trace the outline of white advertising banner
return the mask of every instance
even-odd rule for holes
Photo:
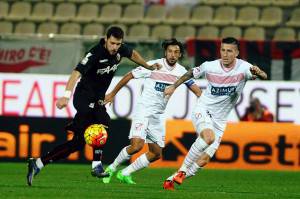
[[[18,72],[27,73],[54,74],[69,74],[79,61],[81,57],[82,46],[80,41],[55,41],[33,40],[1,40],[0,45],[0,71],[3,72],[20,73]]]
[[[66,109],[60,110],[55,107],[55,102],[57,98],[63,95],[65,86],[68,79],[68,75],[48,75],[24,74],[0,73],[0,115],[7,116],[11,115],[18,116],[59,117],[72,117],[76,112],[71,101]],[[277,122],[291,122],[300,124],[300,86],[299,82],[269,81],[260,81],[256,80],[247,82],[245,89],[235,108],[231,113],[229,117],[229,121],[236,122],[243,115],[251,97],[258,97],[261,101],[274,115]],[[107,106],[108,111],[112,118],[121,117],[131,118],[133,110],[141,89],[141,82],[138,80],[131,80],[129,84],[120,91],[116,97],[114,102],[111,106]],[[171,98],[166,111],[166,118],[189,119],[196,99],[193,93],[189,91],[185,86],[180,86]],[[122,77],[115,77],[112,82],[110,90]],[[205,88],[206,81],[201,79],[198,83],[200,87]]]

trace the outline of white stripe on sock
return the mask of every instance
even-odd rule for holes
[[[114,172],[120,164],[130,159],[131,155],[128,154],[126,149],[127,147],[127,146],[123,148],[118,155],[112,164],[109,165],[110,169],[112,169]]]
[[[195,164],[194,162],[188,170],[187,170],[186,174],[186,178],[190,177],[195,175],[198,170],[202,168],[203,167],[199,167],[199,166],[195,161]]]
[[[122,170],[122,174],[126,176],[132,175],[130,174],[132,173],[146,167],[148,167],[148,166],[150,163],[146,156],[146,154],[142,154],[141,156],[137,158],[134,162],[129,165],[129,166]]]
[[[192,166],[192,165],[200,156],[203,152],[208,146],[208,145],[203,139],[198,137],[193,144],[190,149],[184,160],[184,161],[180,169],[178,170],[182,171],[187,172],[188,168]]]
[[[177,172],[167,178],[167,180],[172,181],[173,181],[174,176],[178,173]]]

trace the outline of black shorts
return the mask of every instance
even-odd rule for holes
[[[76,134],[80,134],[83,135],[84,130],[90,125],[93,124],[102,124],[108,127],[109,127],[110,123],[110,117],[106,111],[106,107],[98,104],[98,100],[87,90],[78,88],[77,87],[74,94],[73,103],[73,104],[77,112],[74,118],[70,124],[65,128],[72,131]]]

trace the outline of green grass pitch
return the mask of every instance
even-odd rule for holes
[[[135,185],[128,185],[120,183],[114,178],[110,184],[103,184],[101,180],[90,176],[90,165],[72,164],[56,164],[50,165],[43,169],[39,175],[34,179],[32,187],[27,186],[26,181],[27,166],[26,163],[0,163],[0,198],[73,198],[99,198],[103,199],[126,198],[135,199],[152,198],[173,198],[196,199],[200,198],[207,199],[233,199],[237,198],[242,199],[252,199],[259,198],[263,199],[280,198],[300,198],[300,172],[259,171],[225,170],[203,170],[198,172],[196,176],[185,181],[183,185],[177,186],[175,191],[167,191],[162,189],[162,183],[165,178],[176,170],[174,169],[145,169],[134,174],[133,179],[138,183]]]

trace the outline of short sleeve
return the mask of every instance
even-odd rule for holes
[[[144,69],[146,68],[139,66],[141,67],[138,67],[132,70],[132,75],[133,73],[134,78],[138,79],[139,78],[145,78],[150,77],[151,73],[151,71],[147,69]]]
[[[246,62],[245,63],[245,69],[246,67],[245,76],[246,80],[250,80],[254,78],[253,74],[251,73],[250,69],[252,66],[250,63]]]
[[[97,60],[97,56],[95,52],[95,48],[92,48],[85,56],[77,65],[75,69],[76,70],[80,72],[82,74],[86,74],[89,69],[93,67],[93,65],[95,65]]]
[[[204,63],[199,66],[198,66],[194,68],[193,69],[193,74],[194,78],[199,78],[203,76],[204,76],[206,68],[206,62],[204,62]]]
[[[134,50],[127,45],[126,44],[122,44],[119,50],[119,52],[122,58],[123,57],[131,58],[133,51]]]

